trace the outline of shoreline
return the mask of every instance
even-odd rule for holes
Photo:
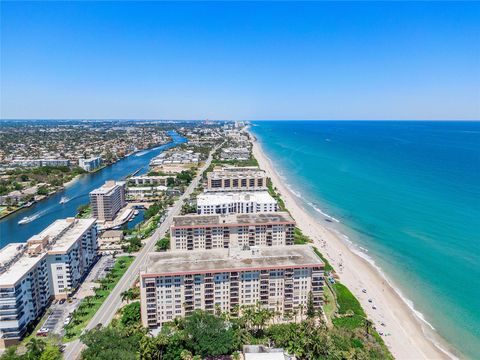
[[[368,316],[374,323],[377,329],[393,335],[381,337],[395,358],[402,359],[443,359],[456,358],[437,333],[426,327],[431,326],[400,293],[373,262],[347,244],[343,234],[336,230],[330,229],[313,217],[303,205],[299,196],[290,189],[275,170],[272,161],[265,155],[257,138],[247,129],[254,140],[252,151],[260,166],[265,171],[280,194],[286,206],[302,231],[311,238],[322,253],[336,269],[341,282],[347,286],[360,302]],[[322,215],[336,221],[330,216],[313,207],[314,211],[319,211]],[[377,309],[373,310],[369,298],[373,299]],[[366,294],[362,293],[363,288],[368,289]],[[387,326],[380,326],[383,321]]]

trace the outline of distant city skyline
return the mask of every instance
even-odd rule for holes
[[[0,119],[153,119],[315,120],[480,120],[480,4],[475,2],[342,2],[247,2],[1,2],[0,45]]]

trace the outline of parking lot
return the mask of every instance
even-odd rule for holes
[[[88,296],[94,295],[94,288],[98,286],[98,281],[105,277],[108,272],[115,265],[115,259],[111,256],[104,256],[99,259],[85,279],[80,287],[74,295],[69,300],[56,300],[52,302],[49,311],[50,313],[38,332],[37,333],[38,336],[46,336],[51,335],[64,336],[64,327],[68,322],[68,320],[73,312],[77,309],[82,299]]]

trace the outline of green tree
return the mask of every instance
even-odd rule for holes
[[[140,323],[141,315],[140,304],[141,303],[137,301],[129,304],[122,308],[121,313],[121,317],[120,321],[122,325],[127,326],[129,326]]]
[[[45,186],[40,186],[37,190],[37,194],[40,195],[47,195],[48,193],[49,192],[47,187]]]
[[[115,327],[108,327],[102,329],[96,328],[82,335],[81,338],[82,342],[88,347],[82,351],[81,356],[83,360],[136,360],[140,340],[144,335],[141,331],[136,331],[131,333],[127,332],[127,329]]]
[[[310,318],[316,317],[315,316],[316,312],[315,310],[313,298],[313,295],[311,291],[310,290],[308,294],[307,307],[307,317]]]
[[[216,356],[230,354],[235,350],[234,343],[234,333],[231,327],[227,328],[225,322],[220,318],[205,312],[197,310],[185,319],[184,329],[188,336],[186,341],[188,349],[203,357],[208,356]]]
[[[138,287],[133,287],[135,288],[131,288],[121,293],[121,297],[122,301],[127,301],[127,303],[133,300],[134,300],[138,299],[140,295],[140,291]]]
[[[159,251],[165,251],[169,249],[170,247],[170,241],[169,237],[165,237],[156,242],[156,250]]]
[[[40,357],[39,360],[60,360],[62,357],[59,347],[51,344],[47,344],[44,351],[43,352]]]
[[[28,353],[27,357],[30,359],[38,359],[41,355],[42,353],[45,349],[46,345],[45,341],[42,340],[34,337],[32,337],[26,345],[27,351],[28,349]]]
[[[5,351],[0,357],[0,360],[18,360],[23,358],[23,357],[16,354],[17,347],[13,346],[12,347],[8,347]]]

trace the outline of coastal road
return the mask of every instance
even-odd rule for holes
[[[180,212],[184,199],[187,199],[197,186],[201,180],[203,173],[211,163],[212,159],[212,155],[218,147],[216,147],[210,154],[205,164],[201,167],[196,176],[183,194],[168,212],[166,218],[150,238],[146,240],[145,244],[133,262],[94,316],[87,325],[85,330],[91,330],[100,324],[104,326],[109,324],[122,304],[121,293],[131,288],[138,277],[141,266],[145,264],[148,254],[153,251],[156,242],[165,235],[169,228],[174,216],[177,216]],[[69,360],[74,359],[78,359],[84,346],[79,340],[75,340],[67,345],[64,354],[64,358]]]

